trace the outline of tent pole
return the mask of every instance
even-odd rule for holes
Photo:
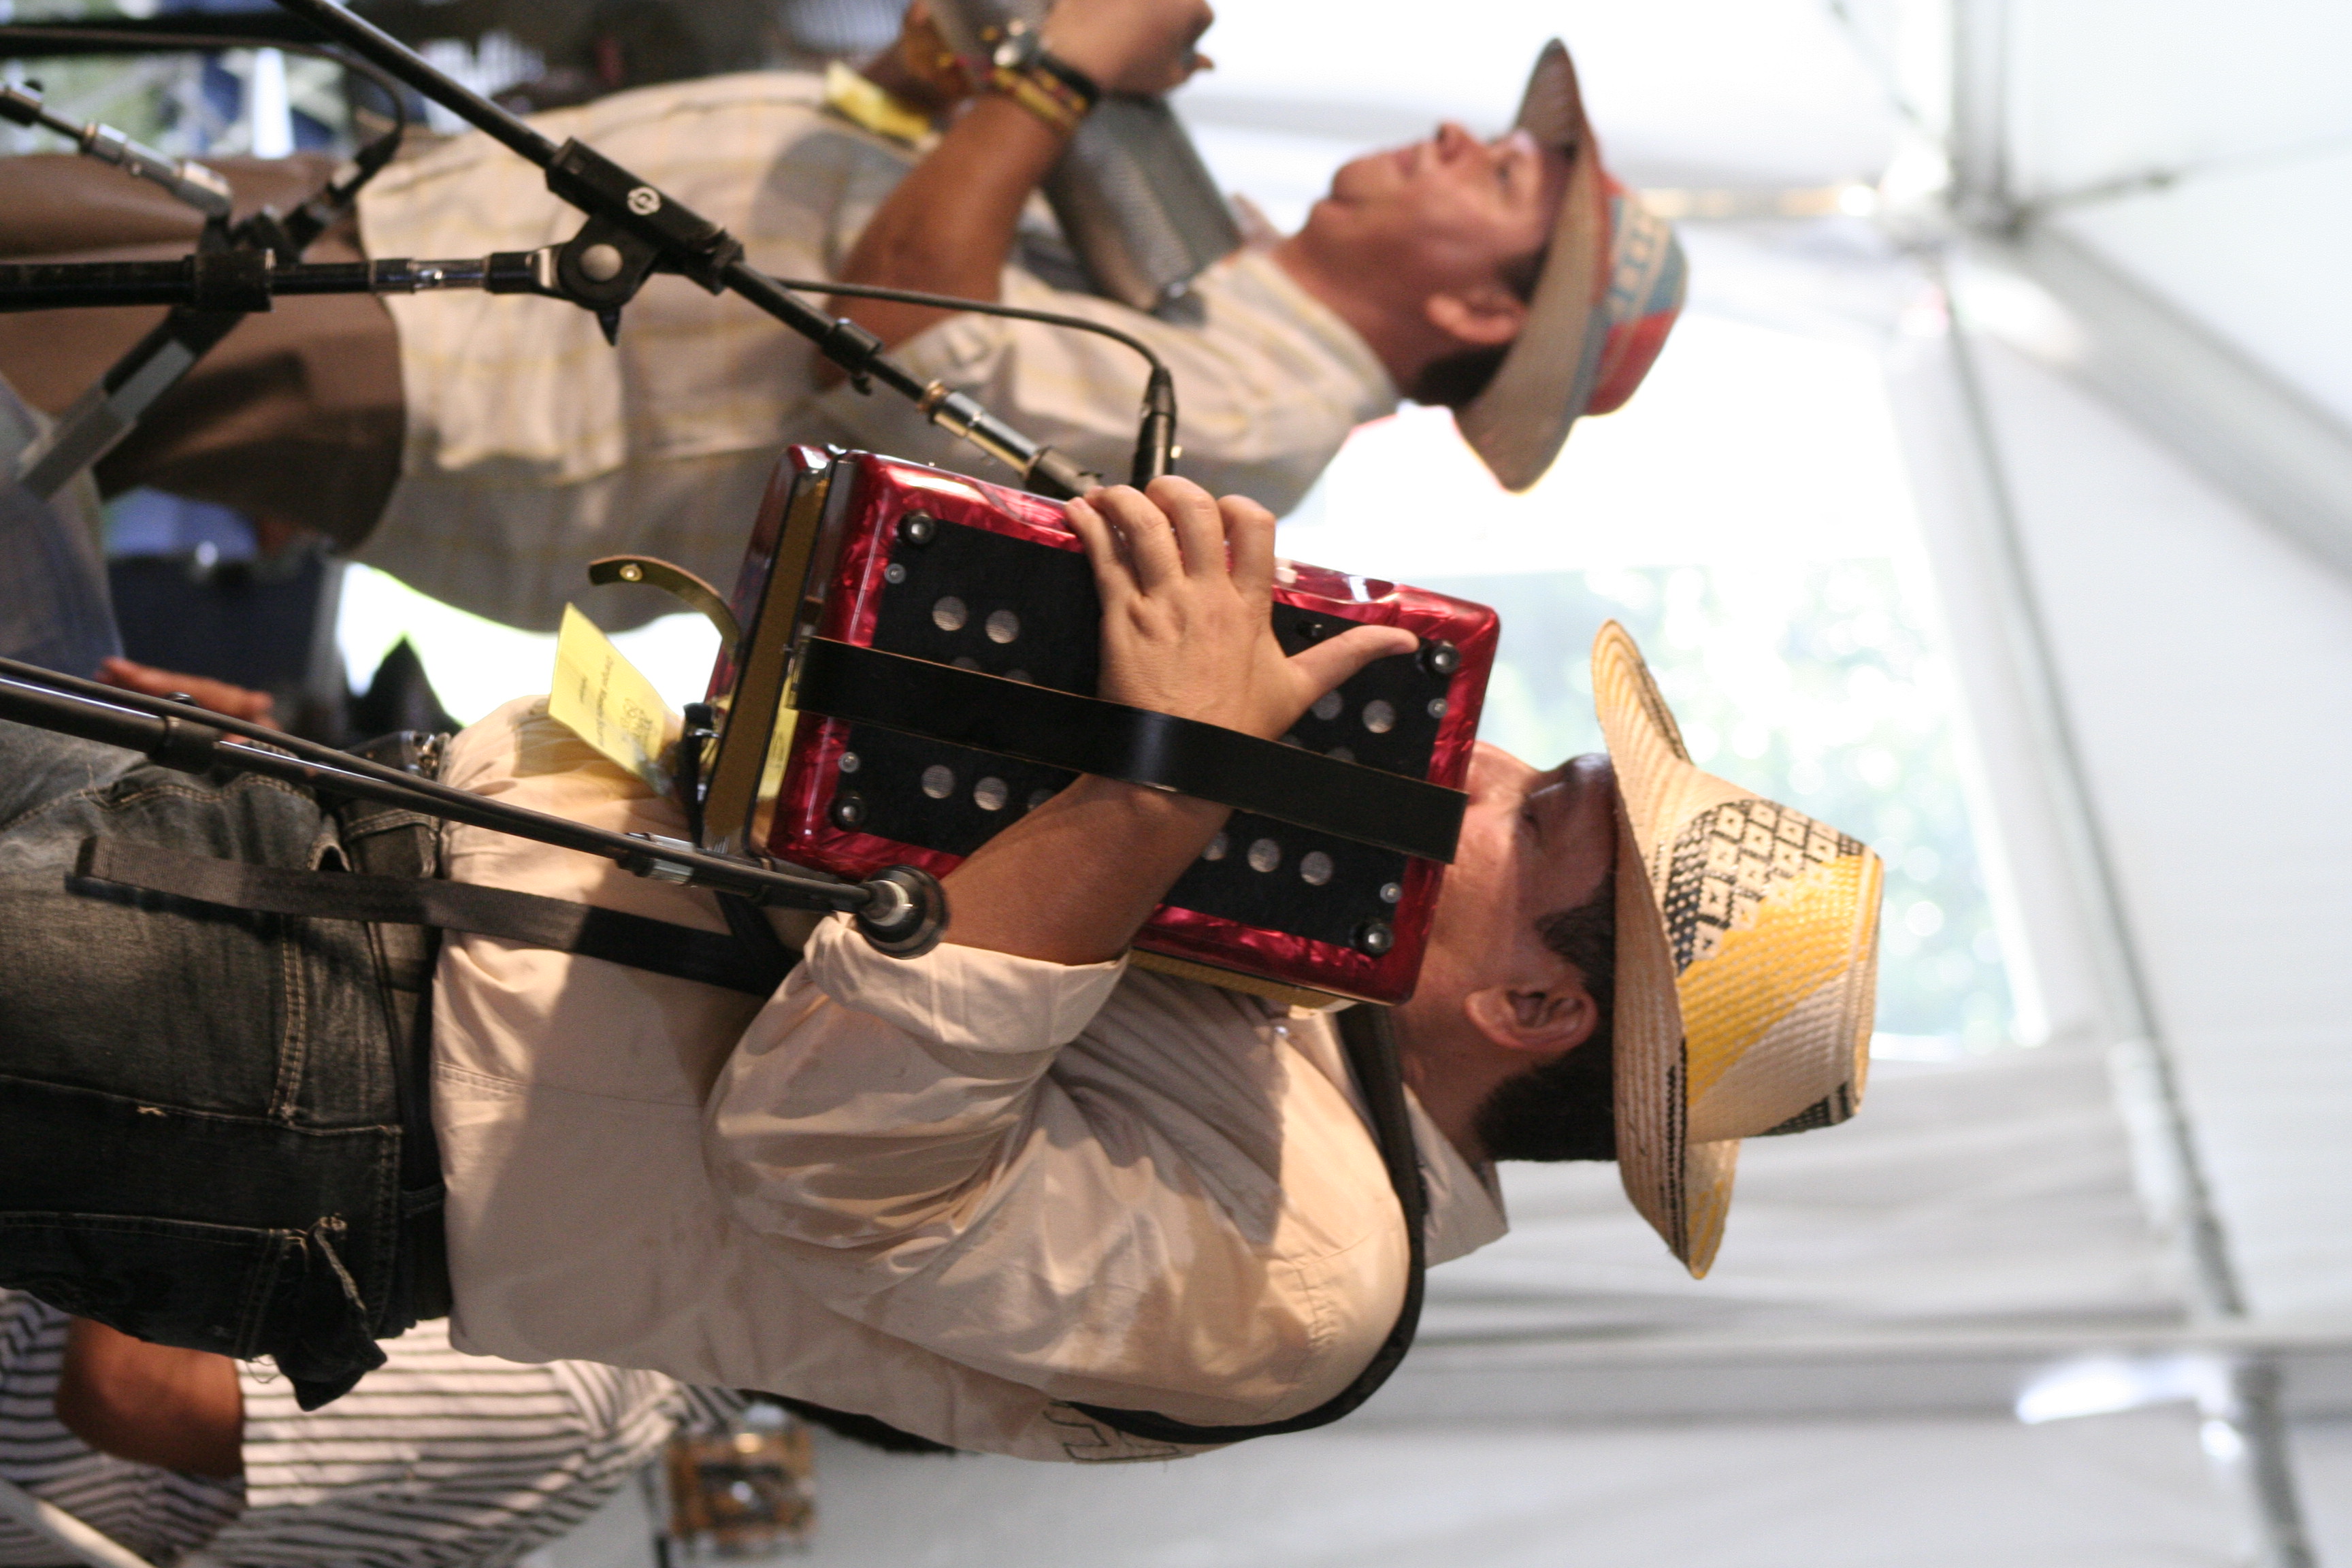
[[[1950,0],[1951,68],[1949,151],[1953,179],[1952,197],[1956,209],[1969,222],[1991,227],[2006,227],[2016,202],[2008,154],[2010,0]]]
[[[2171,1053],[2158,1030],[2139,955],[2065,701],[1989,398],[1943,250],[1930,247],[1922,258],[1949,311],[1948,352],[1971,461],[1978,468],[1990,524],[1995,606],[2045,774],[2053,811],[2086,917],[2087,934],[2116,1039],[2109,1054],[2119,1107],[2126,1121],[2155,1230],[2182,1255],[2191,1318],[2207,1325],[2240,1324],[2250,1318],[2247,1302],[2196,1143]],[[2204,1405],[2201,1436],[2208,1456],[2245,1506],[2253,1536],[2249,1560],[2258,1568],[2316,1568],[2294,1479],[2276,1359],[2259,1350],[2228,1359],[2225,1392]]]

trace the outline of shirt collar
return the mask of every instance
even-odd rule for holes
[[[1428,1200],[1424,1240],[1427,1265],[1433,1267],[1466,1255],[1502,1237],[1507,1232],[1507,1218],[1492,1163],[1473,1166],[1407,1089],[1407,1105]]]
[[[1287,327],[1300,341],[1316,344],[1357,388],[1361,398],[1355,411],[1359,423],[1393,412],[1402,394],[1374,351],[1349,323],[1297,281],[1271,251],[1245,246],[1214,265],[1211,272],[1224,268],[1230,276],[1250,278],[1264,292],[1276,298]]]

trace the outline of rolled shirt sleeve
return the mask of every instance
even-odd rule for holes
[[[1255,1001],[1107,965],[1067,967],[947,945],[914,962],[882,957],[839,921],[822,928],[799,969],[732,1052],[710,1100],[704,1152],[713,1184],[735,1221],[785,1252],[794,1277],[833,1310],[884,1333],[1059,1399],[1154,1410],[1196,1423],[1274,1420],[1315,1405],[1353,1379],[1394,1321],[1406,1277],[1405,1237],[1377,1155],[1340,1081],[1285,1047],[1285,1029]]]

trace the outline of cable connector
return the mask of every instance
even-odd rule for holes
[[[26,126],[46,129],[74,141],[82,153],[121,168],[131,175],[156,184],[208,218],[227,218],[234,201],[230,188],[222,175],[199,163],[173,159],[127,136],[123,132],[92,121],[79,123],[48,110],[44,96],[36,89],[0,82],[0,117]]]

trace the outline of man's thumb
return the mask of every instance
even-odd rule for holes
[[[1328,640],[1312,646],[1293,656],[1291,663],[1308,681],[1317,699],[1342,683],[1377,658],[1414,652],[1420,641],[1412,633],[1397,626],[1360,626]]]

